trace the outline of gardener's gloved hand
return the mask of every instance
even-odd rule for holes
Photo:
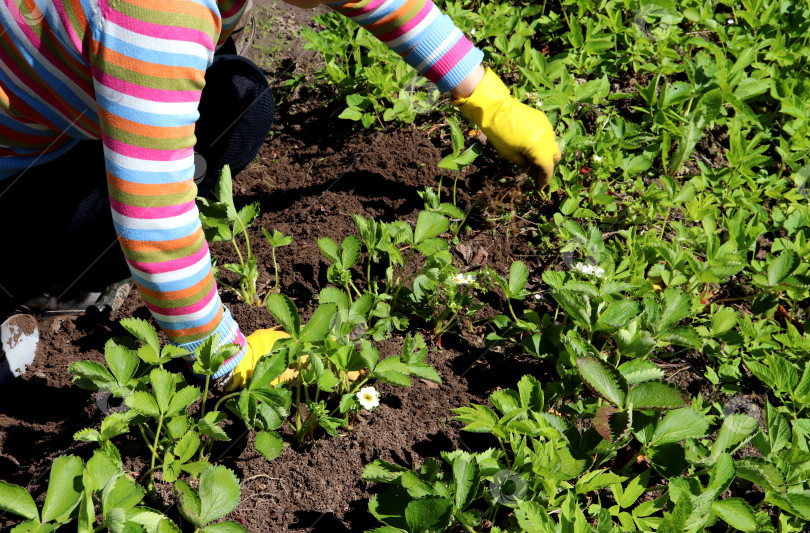
[[[257,330],[246,338],[247,342],[246,354],[239,364],[235,367],[230,377],[226,378],[224,386],[226,391],[231,391],[244,386],[248,379],[252,376],[254,367],[260,358],[271,352],[276,341],[290,336],[278,326],[277,328]]]
[[[554,164],[560,160],[561,153],[556,143],[554,131],[546,115],[541,111],[523,104],[513,97],[508,89],[494,72],[488,68],[483,78],[470,96],[452,101],[465,117],[478,125],[501,155],[507,159],[527,170],[534,180],[538,192],[547,185],[553,173]]]

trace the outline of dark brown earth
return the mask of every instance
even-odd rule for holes
[[[449,409],[473,403],[486,403],[486,397],[497,388],[514,387],[521,376],[529,372],[542,381],[556,376],[554,370],[510,347],[487,347],[484,338],[491,330],[480,323],[467,324],[430,345],[428,360],[441,374],[442,386],[418,380],[411,389],[380,385],[381,406],[360,416],[353,429],[334,437],[322,435],[314,448],[285,448],[280,458],[268,463],[252,446],[254,435],[237,422],[225,422],[232,441],[214,448],[213,459],[235,470],[242,483],[242,500],[231,518],[241,521],[249,531],[362,531],[379,525],[367,511],[367,501],[376,489],[360,480],[364,465],[381,458],[407,467],[455,448],[480,450],[495,443],[474,434],[462,434]],[[355,123],[336,119],[338,111],[306,84],[280,104],[275,128],[256,160],[233,181],[238,204],[260,201],[262,214],[250,232],[253,252],[259,257],[261,285],[273,280],[271,250],[258,228],[275,229],[294,237],[293,245],[277,250],[281,291],[293,299],[306,320],[317,305],[313,298],[326,284],[326,263],[317,249],[317,238],[330,237],[337,241],[356,232],[350,215],[374,216],[387,221],[403,219],[414,223],[423,203],[417,192],[428,186],[437,188],[442,172],[436,164],[449,150],[443,127],[429,135],[427,127],[390,128],[382,131],[356,129]],[[71,385],[68,364],[85,359],[103,361],[103,345],[110,337],[126,335],[116,321],[129,316],[152,319],[135,290],[114,316],[84,315],[46,319],[39,323],[41,340],[36,359],[24,376],[0,389],[0,479],[26,487],[42,504],[51,462],[62,453],[73,453],[88,459],[95,445],[73,441],[73,434],[84,427],[97,427],[103,417],[94,395]],[[546,203],[527,203],[508,167],[482,158],[480,167],[469,167],[458,181],[458,204],[464,211],[475,203],[469,231],[453,249],[456,263],[465,271],[486,264],[505,275],[512,261],[522,259],[530,268],[530,288],[538,290],[543,269],[561,267],[561,257],[539,257],[532,245],[537,228],[523,217],[532,210],[549,213],[557,209],[554,197]],[[278,89],[284,69],[305,73],[310,57],[283,28],[259,42],[280,52],[281,60],[265,66]],[[244,332],[276,325],[266,309],[245,306],[234,294],[220,291]],[[146,453],[133,434],[116,441],[134,473],[146,472]],[[211,248],[220,265],[236,259],[231,243],[215,243]],[[481,318],[504,312],[500,295],[487,295]],[[382,358],[399,354],[401,335],[379,344]],[[286,6],[273,11],[288,26],[302,15]],[[702,380],[696,368],[687,365],[678,375],[687,384]],[[11,515],[0,516],[0,530],[18,522]],[[443,180],[445,201],[454,176],[446,175]],[[435,124],[444,122],[440,115],[428,118]]]

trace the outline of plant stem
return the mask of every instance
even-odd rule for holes
[[[513,309],[511,302],[511,298],[507,297],[506,300],[507,300],[508,308],[512,316],[516,323],[520,324],[522,322],[521,320],[517,318],[516,314]]]
[[[223,397],[219,400],[217,402],[215,405],[214,412],[219,411],[219,408],[221,404],[225,401],[238,395],[242,393],[239,392],[234,392]]]
[[[498,439],[501,448],[504,453],[504,460],[506,461],[508,470],[509,469],[511,469],[511,462],[509,459],[508,453],[504,444],[502,440]]]
[[[348,283],[351,288],[354,289],[358,296],[358,297],[362,297],[362,294],[352,281],[350,279],[349,283]],[[349,294],[350,299],[351,301],[351,294]]]
[[[210,375],[207,375],[205,380],[204,391],[202,401],[200,418],[203,418],[205,415],[205,411],[206,403],[208,392],[210,380]]]
[[[275,279],[275,293],[279,293],[279,278],[278,267],[276,259],[275,250],[275,246],[273,246],[272,249],[272,258],[274,267]]]
[[[235,237],[232,237],[231,241],[238,255],[239,260],[242,267],[244,268],[245,264],[243,257],[240,250],[239,250]]]
[[[154,454],[156,451],[152,446],[151,441],[147,436],[145,433],[143,424],[138,424],[138,427],[145,442],[150,451]]]
[[[435,328],[434,327],[434,332],[433,337],[435,338],[439,337],[456,325],[457,321],[455,320],[459,312],[456,310],[444,324],[443,326],[439,325]]]
[[[396,291],[392,300],[391,307],[392,311],[396,309],[396,305],[400,291],[402,287],[402,284],[406,283],[415,275],[413,274],[409,276],[400,284],[405,267],[408,263],[410,259],[415,251],[415,248],[411,248],[408,254],[404,260],[402,267],[398,276],[395,283]]]
[[[151,472],[150,473],[151,481],[154,485],[154,474],[155,462],[157,454],[157,447],[158,447],[163,420],[163,415],[161,414],[159,418],[159,422],[155,437],[155,443],[152,449],[152,453],[150,467]]]
[[[672,208],[668,209],[667,214],[664,220],[661,231],[659,237],[663,239],[666,228],[672,209],[670,209]]]

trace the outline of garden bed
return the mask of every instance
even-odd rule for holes
[[[440,370],[441,386],[418,379],[412,388],[380,385],[381,407],[360,415],[352,431],[342,431],[339,437],[322,437],[313,449],[286,448],[279,458],[269,463],[251,446],[255,432],[246,432],[240,422],[226,428],[233,441],[215,448],[212,456],[235,471],[242,482],[242,502],[230,518],[242,520],[249,531],[358,531],[376,526],[376,520],[367,512],[368,486],[359,478],[365,465],[378,458],[407,466],[451,449],[482,446],[478,437],[459,434],[460,423],[452,421],[449,409],[473,403],[485,403],[487,395],[499,388],[512,387],[518,377],[530,372],[541,380],[545,371],[539,361],[526,356],[505,356],[501,347],[487,349],[486,328],[466,326],[461,337],[455,333],[442,337],[442,347],[432,343],[427,361]],[[385,132],[353,131],[352,124],[330,118],[332,111],[305,90],[289,106],[301,111],[279,115],[274,134],[262,149],[256,162],[233,180],[237,205],[260,200],[263,210],[251,233],[261,268],[271,268],[270,248],[258,228],[277,229],[294,238],[294,245],[277,251],[282,292],[293,298],[306,321],[318,303],[313,298],[326,283],[326,261],[317,249],[317,239],[328,236],[338,241],[355,231],[350,214],[415,222],[422,205],[417,192],[428,186],[436,186],[442,171],[435,166],[443,153],[421,129],[397,129]],[[127,335],[116,321],[126,317],[151,318],[137,291],[133,291],[117,314],[106,321],[90,316],[51,318],[40,323],[41,340],[36,359],[23,377],[0,389],[0,468],[6,481],[28,487],[32,494],[44,496],[49,465],[59,454],[91,452],[93,445],[73,442],[73,433],[85,427],[97,427],[103,417],[94,395],[72,385],[67,365],[86,358],[103,362],[104,343],[111,337]],[[512,260],[520,258],[530,267],[533,286],[550,259],[533,256],[518,219],[511,224],[486,224],[478,211],[479,222],[464,239],[454,254],[459,264],[476,270],[483,262],[505,274]],[[219,291],[245,333],[277,325],[265,307],[246,306],[230,292]],[[487,168],[468,171],[458,184],[461,208],[471,205],[486,176]],[[230,242],[212,245],[212,254],[222,262],[237,260]],[[381,358],[399,354],[403,340],[398,335],[380,344]],[[121,447],[136,457],[147,452],[133,434]],[[488,316],[505,311],[497,306],[482,312]],[[273,276],[262,269],[259,285]],[[0,528],[15,523],[5,516]],[[500,298],[487,299],[500,307]],[[131,464],[133,471],[146,465]]]
[[[531,484],[530,498],[507,506],[492,493],[493,471],[450,468],[454,491],[466,473],[476,480],[476,493],[453,501],[470,510],[478,532],[496,527],[520,532],[534,512],[538,531],[600,525],[599,531],[669,530],[748,531],[802,530],[810,515],[806,406],[810,388],[806,333],[808,308],[806,187],[764,178],[777,164],[755,134],[739,130],[744,111],[763,105],[756,80],[740,83],[742,98],[723,96],[709,81],[692,88],[678,61],[669,79],[659,77],[645,57],[672,37],[668,58],[691,37],[670,32],[670,16],[656,28],[647,27],[644,9],[634,16],[612,1],[618,23],[621,55],[574,21],[584,4],[554,3],[570,19],[538,14],[539,5],[472,2],[487,13],[484,21],[457,11],[458,21],[487,33],[487,52],[524,101],[540,105],[565,127],[566,154],[549,194],[529,192],[530,183],[487,147],[474,163],[457,172],[438,168],[442,158],[482,139],[469,129],[452,139],[453,113],[419,114],[413,125],[376,117],[371,129],[338,117],[356,93],[364,111],[392,96],[371,86],[342,86],[323,73],[324,58],[353,65],[362,54],[337,59],[305,49],[295,28],[313,25],[304,11],[269,4],[251,56],[265,69],[279,101],[276,124],[256,159],[232,181],[236,209],[258,201],[260,214],[247,232],[258,263],[259,298],[274,285],[273,248],[260,229],[293,237],[292,245],[276,248],[280,293],[291,299],[305,324],[317,312],[321,290],[334,285],[320,240],[359,235],[353,215],[415,226],[428,207],[421,196],[429,186],[466,214],[460,232],[445,231],[454,270],[481,274],[473,300],[483,308],[441,336],[432,336],[432,324],[411,313],[408,327],[374,343],[383,359],[400,356],[408,334],[422,334],[441,383],[415,377],[410,388],[375,381],[381,404],[370,411],[361,409],[333,436],[319,430],[314,445],[294,445],[293,416],[278,430],[286,444],[279,457],[268,462],[254,446],[257,434],[232,415],[222,425],[231,441],[215,443],[210,459],[233,470],[240,482],[242,499],[228,518],[253,531],[365,531],[381,526],[369,511],[369,501],[391,481],[377,471],[376,483],[362,480],[363,469],[378,459],[410,470],[454,450],[481,452],[499,447],[492,424],[479,433],[461,430],[477,420],[469,405],[488,405],[500,432],[509,429],[500,473],[519,469]],[[99,427],[109,400],[72,385],[68,364],[87,359],[103,363],[107,339],[127,335],[120,318],[152,318],[135,290],[113,317],[85,314],[41,320],[37,357],[24,376],[0,389],[0,479],[27,488],[41,506],[53,460],[67,452],[88,460],[97,445],[73,440],[75,431]],[[249,306],[221,286],[221,296],[245,334],[278,325],[265,306]],[[552,49],[532,39],[531,56],[496,35],[499,13],[515,9],[515,41],[539,28],[557,36]],[[133,479],[147,474],[149,451],[134,431],[115,439]],[[382,261],[368,268],[364,251],[350,271],[359,300],[371,277],[386,278]],[[184,526],[170,487],[158,475],[156,507]],[[240,261],[231,242],[215,242],[210,249],[219,266]],[[508,418],[518,381],[528,374],[540,383],[520,390],[521,417]],[[516,261],[527,268],[526,283],[505,298]],[[409,503],[443,500],[415,484],[406,493]],[[719,42],[733,42],[736,56],[746,58],[745,36],[725,32]],[[528,91],[526,79],[541,72],[554,82]],[[21,521],[7,513],[0,516],[0,530]],[[806,160],[791,144],[792,169]],[[234,285],[238,276],[221,267],[222,281]],[[423,257],[404,268],[406,276],[422,268]],[[183,363],[171,362],[166,368],[191,376]],[[788,107],[794,130],[807,125]],[[701,68],[710,69],[709,55],[701,49]],[[720,5],[710,22],[728,17]],[[458,512],[449,531],[462,531]],[[483,466],[486,453],[473,457]]]

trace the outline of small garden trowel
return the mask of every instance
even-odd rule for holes
[[[39,340],[39,333],[36,320],[32,315],[18,314],[10,317],[0,325],[0,384],[7,383],[25,372],[27,366],[33,362]]]

